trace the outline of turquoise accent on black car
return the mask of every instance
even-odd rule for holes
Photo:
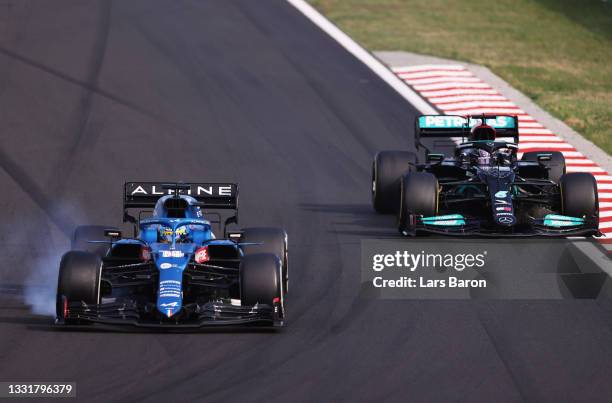
[[[559,227],[576,226],[583,225],[585,222],[584,218],[566,216],[554,214],[549,214],[544,217],[544,225],[552,227]]]
[[[448,215],[428,217],[424,217],[420,220],[427,225],[452,226],[460,226],[465,225],[465,218],[460,214],[451,214],[453,215]]]

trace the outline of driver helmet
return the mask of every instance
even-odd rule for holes
[[[159,242],[164,243],[171,243],[172,241],[173,232],[171,227],[164,226],[160,226],[158,230],[158,236]],[[186,226],[183,226],[176,229],[174,233],[176,237],[176,242],[184,242],[188,241],[189,232]]]
[[[470,141],[494,141],[496,137],[496,130],[492,127],[484,123],[474,126],[471,130]]]

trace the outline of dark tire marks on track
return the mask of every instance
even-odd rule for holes
[[[73,146],[68,152],[71,154],[78,152],[78,144],[82,141],[82,137],[86,134],[87,127],[91,114],[94,92],[88,89],[98,87],[99,76],[103,66],[106,51],[109,32],[112,6],[111,0],[106,0],[99,3],[100,10],[99,14],[96,39],[92,46],[92,53],[85,82],[86,84],[80,105],[80,109],[75,115],[78,123]]]
[[[97,82],[103,63],[109,31],[111,8],[111,0],[106,0],[99,3],[99,14],[96,39],[92,47],[88,70],[89,72],[84,82],[79,84],[83,89],[83,93],[75,114],[75,128],[74,139],[63,152],[64,158],[60,160],[58,165],[54,170],[57,174],[56,179],[49,187],[56,190],[55,197],[62,197],[64,180],[69,174],[72,169],[74,161],[79,155],[79,147],[87,130],[87,126],[90,118],[94,94],[94,89],[98,87]],[[46,211],[50,218],[62,231],[66,235],[70,235],[76,224],[68,214],[61,212],[54,204],[53,198],[49,198],[36,183],[12,157],[0,148],[0,166],[11,176],[42,210]],[[63,76],[40,64],[27,60],[13,52],[2,49],[0,52],[5,55],[44,70],[52,74]],[[95,138],[89,140],[95,143]],[[65,76],[61,78],[71,80]]]

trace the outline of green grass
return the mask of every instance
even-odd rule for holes
[[[543,107],[605,150],[608,154],[612,154],[612,3],[598,0],[351,0],[311,0],[312,4],[369,50],[402,50],[482,64],[489,68]]]

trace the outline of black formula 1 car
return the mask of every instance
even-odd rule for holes
[[[64,255],[60,264],[57,293],[57,323],[63,325],[109,324],[148,327],[197,327],[219,325],[245,325],[282,326],[286,320],[285,304],[288,282],[287,232],[278,228],[246,228],[236,231],[227,231],[227,225],[238,223],[238,188],[236,184],[202,183],[192,184],[128,183],[124,187],[124,221],[134,226],[133,238],[123,237],[119,229],[100,226],[80,226],[75,231],[71,250]],[[213,226],[223,227],[223,237],[214,236]],[[231,210],[230,216],[222,219],[226,210]]]
[[[372,188],[373,204],[376,212],[397,215],[400,233],[407,236],[425,232],[454,235],[513,236],[581,236],[598,235],[598,196],[595,178],[591,173],[566,173],[564,155],[558,151],[526,152],[521,159],[517,158],[519,137],[517,116],[499,115],[459,116],[445,115],[418,116],[416,123],[416,141],[418,146],[426,149],[426,161],[419,163],[416,153],[405,151],[381,151],[376,154],[373,165]],[[462,142],[457,145],[453,156],[433,153],[422,144],[421,139],[427,137],[462,138]]]

